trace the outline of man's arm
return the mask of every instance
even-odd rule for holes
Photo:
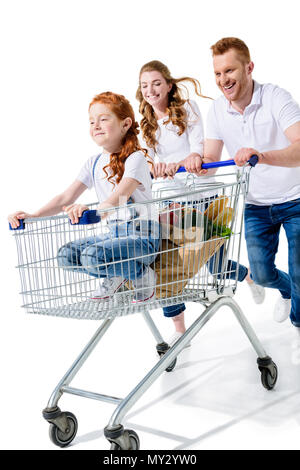
[[[213,162],[220,161],[223,148],[224,144],[222,140],[212,139],[206,139],[204,145],[204,152],[203,163],[209,163]],[[200,175],[209,174],[209,175],[213,174],[218,170],[216,169],[213,169],[209,170],[201,170]]]
[[[259,159],[258,163],[262,164],[266,164],[271,166],[292,167],[296,167],[300,166],[300,121],[287,128],[284,132],[286,136],[291,143],[288,147],[278,150],[272,150],[265,152],[261,153],[256,150],[252,148],[243,148],[239,150],[234,158],[235,162],[238,166],[244,165],[249,159],[253,155],[257,155]]]

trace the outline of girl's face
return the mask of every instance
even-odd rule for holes
[[[140,83],[141,90],[143,97],[151,106],[155,108],[162,107],[167,107],[168,101],[168,94],[172,88],[172,84],[168,84],[167,82],[161,73],[157,71],[151,71],[147,72],[144,72],[141,74]]]
[[[97,101],[96,103],[92,104],[89,111],[90,129],[90,134],[96,144],[102,147],[110,153],[119,151],[123,137],[131,125],[132,121],[129,117],[122,121],[111,111],[109,107]]]

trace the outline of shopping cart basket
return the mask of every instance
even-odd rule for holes
[[[241,171],[217,176],[217,181],[210,182],[210,177],[203,177],[203,183],[199,184],[192,175],[188,175],[184,185],[172,186],[171,198],[167,184],[154,192],[154,198],[149,202],[105,210],[107,217],[103,220],[103,211],[96,211],[93,207],[84,213],[78,225],[71,225],[66,215],[25,219],[12,233],[17,244],[18,264],[22,290],[23,306],[27,312],[68,318],[102,320],[100,327],[55,388],[42,415],[50,424],[50,437],[54,444],[63,447],[71,443],[77,433],[77,420],[73,413],[61,411],[58,405],[59,399],[66,393],[99,400],[117,405],[104,432],[113,450],[138,450],[140,445],[138,435],[132,430],[124,429],[122,422],[128,411],[164,371],[172,371],[175,366],[177,356],[216,312],[223,306],[230,307],[257,354],[262,385],[269,390],[273,388],[277,379],[277,366],[266,353],[240,308],[233,298],[237,285],[238,266],[243,222],[244,201],[249,182],[250,166],[244,166]],[[138,313],[142,314],[157,343],[156,347],[160,359],[148,373],[124,399],[71,387],[70,383],[117,316]],[[98,286],[100,273],[110,275],[113,269],[123,274],[124,262],[116,258],[108,262],[84,263],[82,253],[77,250],[79,240],[89,240],[89,246],[94,246],[101,235],[109,242],[112,238],[111,224],[119,230],[124,223],[132,223],[137,230],[151,219],[160,217],[160,232],[159,247],[154,254],[146,251],[139,257],[132,251],[126,262],[148,266],[156,273],[155,295],[143,302],[134,302],[137,290],[134,279],[130,279],[110,297],[96,301],[92,300],[93,292]],[[181,303],[186,301],[199,302],[204,308],[203,312],[171,348],[164,341],[150,315],[149,310]],[[233,161],[202,165],[207,168],[232,164]],[[130,221],[124,216],[124,211],[130,211]]]

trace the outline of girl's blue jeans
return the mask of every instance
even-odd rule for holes
[[[241,264],[239,264],[238,273],[237,271],[237,262],[229,259],[225,268],[225,279],[237,279],[240,283],[244,280],[248,273],[248,268]],[[212,256],[208,262],[207,265],[211,274],[216,274],[218,279],[221,277],[222,267],[224,270],[223,262],[224,248],[224,244],[215,255]],[[181,303],[173,306],[163,307],[163,313],[165,317],[174,317],[178,315],[186,309],[185,304]],[[204,210],[206,210],[209,205],[216,197],[211,198],[207,198],[207,200],[197,201],[193,201],[187,204],[195,205],[193,206],[197,209],[200,203]]]
[[[290,317],[291,321],[296,327],[300,327],[300,198],[295,200],[280,204],[276,204],[265,206],[259,206],[250,204],[246,204],[245,213],[245,235],[251,272],[251,276],[255,282],[263,286],[279,290],[283,298],[287,299],[291,298],[291,312]],[[276,268],[275,261],[275,256],[278,249],[280,228],[283,226],[288,242],[288,274]]]
[[[142,276],[146,266],[151,264],[155,259],[159,249],[160,235],[159,223],[154,221],[133,219],[135,220],[127,221],[110,222],[108,225],[109,230],[108,233],[98,236],[88,237],[70,242],[60,248],[57,255],[59,267],[85,273],[98,278],[107,277],[115,277],[119,276],[132,281]]]

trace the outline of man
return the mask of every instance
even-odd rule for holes
[[[220,160],[223,144],[238,166],[244,165],[252,155],[258,155],[258,164],[251,171],[249,190],[246,201],[245,216],[245,234],[252,279],[259,285],[280,290],[280,295],[274,310],[274,320],[283,321],[290,315],[290,319],[295,328],[296,338],[293,348],[293,357],[300,359],[300,108],[288,92],[272,84],[259,84],[252,79],[253,65],[248,48],[244,42],[236,38],[223,38],[212,46],[213,62],[216,83],[223,95],[212,104],[207,121],[207,139],[205,149],[205,161],[215,161]],[[286,233],[289,253],[288,259],[289,275],[275,267],[275,257],[278,247],[280,229],[282,225]]]

